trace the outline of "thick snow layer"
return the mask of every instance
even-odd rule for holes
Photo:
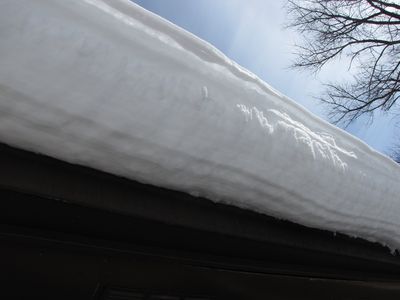
[[[2,0],[0,6],[0,142],[46,154],[67,161],[92,167],[151,184],[179,190],[310,226],[336,231],[382,243],[394,249],[400,249],[400,168],[387,158],[377,153],[357,139],[319,119],[270,87],[251,73],[231,61],[210,45],[170,23],[125,0]]]

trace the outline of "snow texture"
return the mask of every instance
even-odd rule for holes
[[[364,143],[313,115],[226,57],[212,46],[178,27],[126,0],[2,0],[0,6],[0,142],[52,156],[69,162],[88,166],[147,183],[183,191],[198,196],[252,210],[305,225],[339,232],[388,245],[392,249],[400,249],[400,168],[390,160],[371,149]]]

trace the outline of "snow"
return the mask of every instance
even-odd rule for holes
[[[400,248],[400,184],[400,168],[386,157],[376,152],[359,140],[313,115],[226,57],[212,46],[178,27],[126,0],[3,0],[0,5],[0,142],[52,156],[73,163],[88,166],[146,183],[182,191],[198,196],[252,210],[305,225],[359,237],[389,246],[392,250]]]

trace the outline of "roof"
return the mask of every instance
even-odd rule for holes
[[[210,264],[223,264],[225,268],[232,268],[237,270],[342,279],[363,280],[398,280],[400,273],[400,262],[397,256],[393,256],[384,246],[359,239],[303,226],[232,206],[210,202],[184,193],[144,184],[85,167],[74,165],[51,158],[7,146],[0,145],[0,174],[1,214],[3,233],[5,224],[27,229],[29,237],[36,230],[59,232],[52,237],[64,234],[76,234],[109,241],[118,241],[182,252],[191,257],[197,253],[202,255],[202,259],[208,257]]]
[[[0,46],[0,141],[6,144],[144,183],[197,196],[199,201],[227,204],[309,226],[380,242],[394,250],[400,246],[400,187],[397,183],[400,173],[399,166],[386,157],[375,152],[364,143],[313,115],[260,80],[253,74],[234,63],[209,44],[126,0],[74,0],[73,1],[7,1],[0,12],[2,39]],[[134,205],[126,201],[113,203],[111,199],[108,203],[93,204],[128,210]],[[166,214],[177,215],[171,204],[165,203]]]

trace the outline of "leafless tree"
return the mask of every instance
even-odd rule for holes
[[[349,67],[355,70],[354,80],[349,83],[327,84],[327,89],[320,99],[328,105],[330,117],[333,123],[347,125],[362,115],[369,115],[371,118],[376,110],[390,111],[395,105],[400,96],[400,1],[391,0],[288,0],[287,8],[291,19],[289,26],[298,30],[304,37],[304,43],[298,46],[298,55],[293,67],[318,71],[327,63],[338,57],[349,56]]]
[[[396,162],[399,164],[400,164],[400,148],[398,148],[393,151],[394,152],[389,153],[390,157]]]
[[[397,163],[400,164],[400,143],[398,142],[396,143],[385,153],[389,156]]]

